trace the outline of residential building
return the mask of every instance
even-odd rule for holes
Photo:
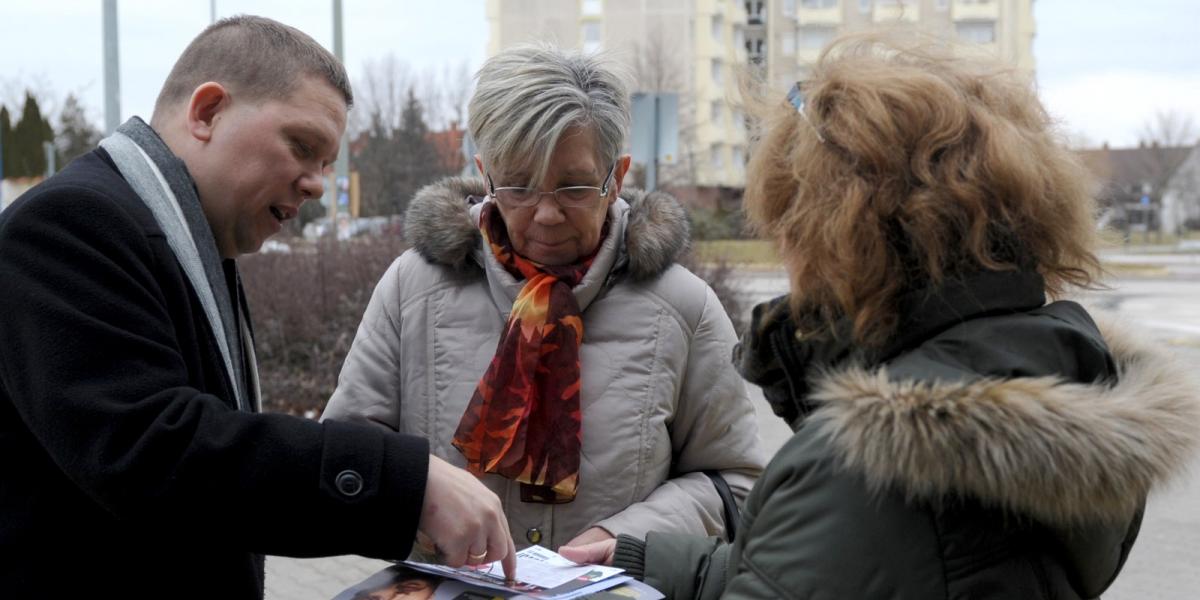
[[[1178,234],[1187,231],[1200,229],[1200,143],[1197,143],[1187,154],[1173,173],[1163,191],[1161,200],[1162,224],[1162,231]]]
[[[737,187],[743,186],[747,138],[742,114],[735,105],[738,68],[748,61],[742,34],[746,16],[744,3],[733,0],[487,0],[487,16],[490,24],[489,55],[523,41],[548,41],[567,48],[611,51],[627,65],[635,85],[635,92],[676,92],[679,96],[680,129],[679,154],[660,167],[659,180],[662,184]]]
[[[1181,229],[1186,221],[1200,217],[1200,200],[1197,196],[1197,184],[1200,180],[1200,154],[1191,146],[1163,146],[1143,143],[1134,148],[1110,148],[1106,145],[1100,149],[1080,150],[1076,153],[1099,184],[1097,199],[1101,213],[1100,224],[1128,233],[1135,231],[1165,231],[1173,233]]]
[[[704,187],[741,188],[744,182],[748,138],[742,112],[738,109],[737,78],[747,67],[763,69],[769,81],[782,85],[787,81],[803,79],[806,66],[816,59],[821,48],[838,34],[892,24],[911,24],[935,33],[974,42],[1032,74],[1033,0],[487,0],[487,17],[490,25],[489,56],[520,42],[545,41],[586,51],[611,50],[624,58],[634,75],[638,91],[668,91],[680,94],[680,155],[660,172],[660,182]]]
[[[1033,15],[1033,0],[779,0],[772,2],[771,13],[767,16],[769,49],[774,55],[767,61],[773,78],[784,78],[789,72],[803,74],[806,65],[815,62],[822,48],[834,37],[842,33],[868,30],[880,26],[911,26],[938,35],[975,45],[1032,75],[1035,68],[1032,46],[1036,31]]]

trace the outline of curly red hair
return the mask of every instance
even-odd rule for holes
[[[804,118],[778,97],[749,104],[761,132],[748,167],[744,205],[752,227],[776,243],[790,278],[792,311],[801,325],[834,332],[837,320],[849,320],[856,343],[880,345],[896,331],[900,293],[937,285],[949,277],[981,270],[1034,269],[1043,276],[1048,293],[1056,297],[1072,286],[1093,286],[1100,269],[1095,253],[1093,182],[1076,157],[1061,144],[1029,80],[991,60],[964,56],[962,50],[892,33],[844,36],[822,53],[803,89],[807,102]]]

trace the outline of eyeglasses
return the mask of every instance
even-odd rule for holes
[[[825,139],[816,125],[809,118],[805,111],[806,104],[806,100],[802,90],[800,82],[796,82],[789,91],[787,97],[788,102],[794,107],[799,114],[812,128],[817,138],[820,143],[825,143]]]
[[[599,198],[607,196],[609,192],[609,186],[615,171],[616,162],[614,162],[600,187],[592,186],[569,186],[561,187],[551,192],[542,192],[532,187],[519,187],[515,186],[501,187],[496,187],[489,173],[487,177],[489,189],[489,195],[501,203],[512,208],[526,208],[534,206],[539,202],[542,195],[549,194],[553,195],[560,206],[566,208],[581,208],[593,206]]]

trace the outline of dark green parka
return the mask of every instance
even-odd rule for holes
[[[783,300],[756,308],[751,332],[736,357],[746,378],[762,386],[776,413],[788,420],[796,433],[778,452],[746,500],[737,541],[651,533],[645,542],[622,536],[614,561],[673,598],[958,600],[1095,598],[1113,582],[1134,542],[1148,491],[1184,466],[1200,437],[1200,391],[1189,373],[1173,363],[1168,353],[1109,327],[1099,328],[1084,309],[1073,302],[1044,303],[1043,283],[1037,274],[991,272],[951,283],[934,293],[913,293],[902,303],[900,335],[882,350],[871,352],[830,341],[798,341]]]

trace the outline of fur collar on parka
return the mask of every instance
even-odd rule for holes
[[[472,177],[450,177],[421,188],[413,198],[406,213],[404,228],[406,239],[428,261],[446,266],[460,272],[479,266],[472,258],[480,243],[480,231],[471,217],[467,196],[484,197],[486,193],[482,180]],[[653,278],[669,268],[688,248],[689,228],[686,213],[680,204],[669,194],[624,188],[619,196],[630,205],[625,233],[624,254],[628,276],[636,281]]]
[[[961,493],[1057,527],[1093,522],[1120,523],[1138,510],[1149,491],[1184,471],[1200,443],[1200,382],[1168,352],[1145,339],[1146,335],[1124,330],[1111,319],[1096,319],[1117,365],[1118,383],[1073,384],[1054,377],[975,380],[949,383],[890,380],[885,368],[871,371],[856,367],[829,373],[815,380],[811,398],[816,406],[807,424],[829,440],[844,467],[863,474],[872,490],[897,489],[912,499],[935,500]]]

